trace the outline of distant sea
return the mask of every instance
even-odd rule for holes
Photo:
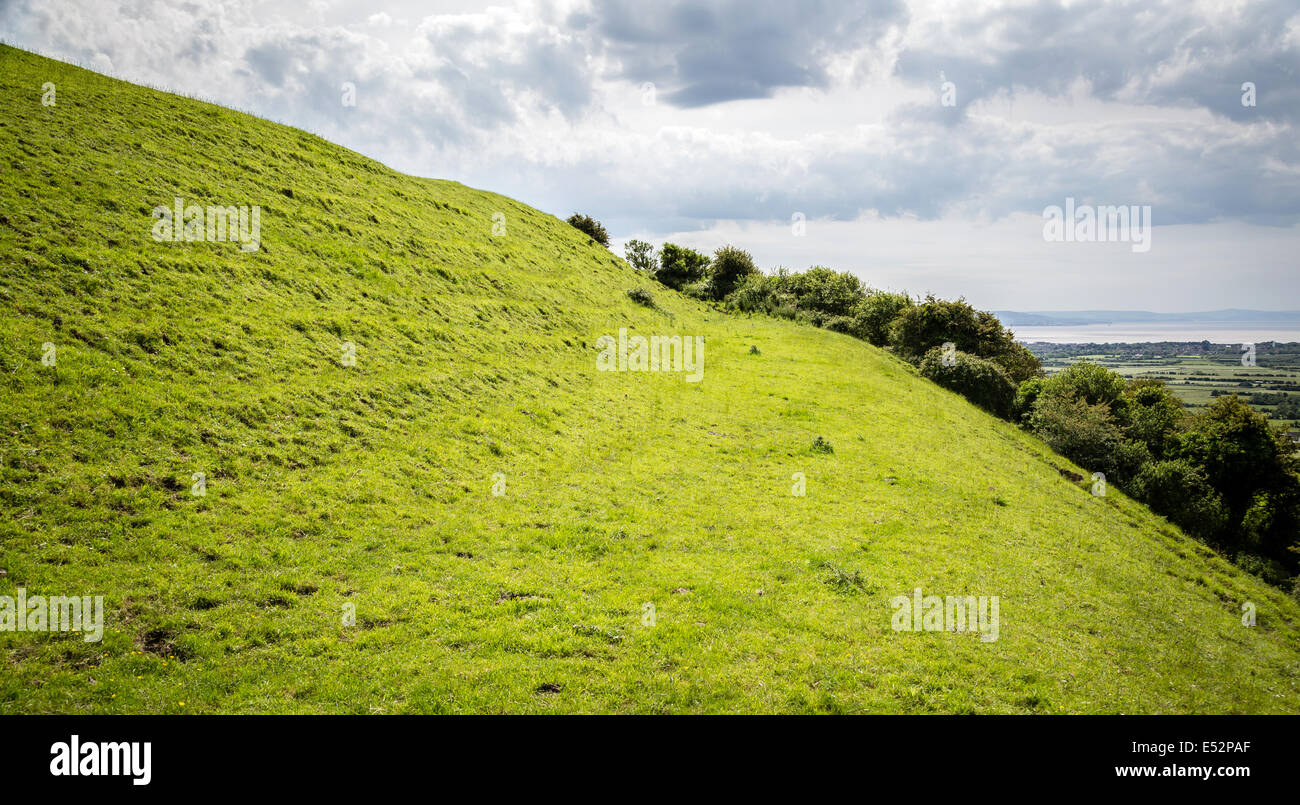
[[[1168,341],[1187,342],[1207,340],[1213,343],[1228,344],[1257,343],[1270,341],[1287,342],[1300,342],[1300,325],[1292,321],[1275,325],[1258,322],[1235,324],[1228,322],[1201,323],[1136,323],[1010,327],[1017,340],[1025,342],[1072,343],[1143,343]]]

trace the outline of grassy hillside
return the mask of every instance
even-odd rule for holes
[[[451,182],[407,177],[304,132],[0,48],[0,260],[0,594],[104,594],[107,630],[100,644],[69,634],[0,632],[0,712],[1181,712],[1300,711],[1300,610],[1292,600],[1241,572],[1114,490],[1103,499],[1061,475],[1071,468],[1037,441],[917,376],[904,362],[852,338],[784,321],[726,316],[654,285],[562,221],[509,199]],[[623,326],[635,333],[705,336],[705,376],[698,384],[672,373],[598,373],[596,341]],[[261,206],[261,249],[243,253],[235,243],[155,242],[151,210],[180,196],[191,204]],[[889,599],[920,586],[926,593],[1000,596],[1000,635],[893,632]],[[648,288],[660,310],[634,305],[626,289]],[[1258,606],[1257,626],[1241,625],[1242,602]],[[42,106],[43,83],[56,84],[57,106]],[[806,474],[806,497],[792,495],[793,473]],[[192,495],[193,474],[206,474],[206,496]],[[41,363],[47,342],[56,346],[55,367]],[[346,341],[356,345],[355,366],[342,362]],[[505,234],[493,236],[494,213],[504,213]]]

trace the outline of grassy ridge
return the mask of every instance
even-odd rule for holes
[[[906,364],[853,338],[780,321],[726,316],[649,283],[564,222],[498,195],[400,174],[303,132],[1,47],[0,189],[0,281],[0,594],[104,594],[108,615],[102,644],[63,634],[0,633],[0,712],[523,712],[554,711],[1077,712],[1300,711],[1300,611],[1294,602],[1218,558],[1116,491],[1098,499],[1057,471],[1071,468],[1034,439],[919,378]],[[1000,639],[988,644],[969,634],[892,632],[888,599],[919,586],[928,593],[1000,596]],[[696,385],[673,373],[597,373],[595,341],[618,330],[706,337],[706,376]],[[242,254],[235,243],[155,243],[150,210],[179,196],[199,205],[261,205],[261,250]],[[660,310],[635,305],[624,292],[636,286],[654,292]],[[1258,606],[1258,626],[1241,625],[1241,602]],[[41,105],[42,83],[56,83],[57,106]],[[207,496],[191,495],[191,475],[207,474]],[[41,365],[43,343],[57,345],[57,366]],[[793,473],[805,473],[807,496],[792,496]],[[356,366],[341,365],[344,342],[356,344]],[[643,625],[644,604],[655,605],[655,625]],[[811,449],[821,435],[835,452]],[[350,603],[357,625],[340,623]]]

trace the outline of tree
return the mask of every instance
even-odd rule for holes
[[[584,214],[575,213],[567,219],[568,223],[588,235],[594,240],[604,246],[608,247],[609,241],[609,236],[603,225],[598,221]]]
[[[1162,381],[1146,378],[1139,378],[1128,382],[1123,391],[1125,403],[1120,409],[1121,424],[1128,437],[1145,444],[1155,458],[1165,457],[1175,446],[1178,429],[1186,419],[1186,414],[1182,405]]]
[[[1187,429],[1178,437],[1175,454],[1203,470],[1209,482],[1221,495],[1228,512],[1228,522],[1224,538],[1226,547],[1245,549],[1295,566],[1297,557],[1289,548],[1295,544],[1300,525],[1300,480],[1296,475],[1297,463],[1284,429],[1273,429],[1265,417],[1235,395],[1218,397],[1202,412],[1190,418]]]
[[[705,278],[709,264],[709,258],[705,255],[688,248],[665,242],[659,253],[659,266],[654,273],[655,279],[671,288],[679,289],[688,284],[698,282]]]
[[[710,290],[714,299],[722,299],[733,291],[740,281],[746,277],[759,274],[752,257],[749,253],[738,248],[728,245],[720,248],[716,251],[710,265]]]
[[[628,241],[625,246],[626,261],[636,270],[649,274],[654,270],[657,256],[651,244],[641,240],[634,239]]]

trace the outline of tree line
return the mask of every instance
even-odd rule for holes
[[[1234,559],[1238,565],[1300,596],[1300,467],[1285,429],[1273,428],[1266,417],[1235,395],[1218,397],[1202,411],[1189,412],[1159,379],[1128,379],[1096,363],[1081,360],[1048,378],[1039,362],[991,312],[977,310],[962,299],[914,298],[907,294],[867,288],[855,275],[816,265],[803,272],[760,272],[749,252],[727,244],[709,255],[668,242],[657,249],[645,241],[631,240],[625,248],[628,265],[672,289],[736,313],[775,316],[849,335],[887,350],[912,364],[923,376],[1037,435],[1059,454],[1105,479],[1191,534]]]

